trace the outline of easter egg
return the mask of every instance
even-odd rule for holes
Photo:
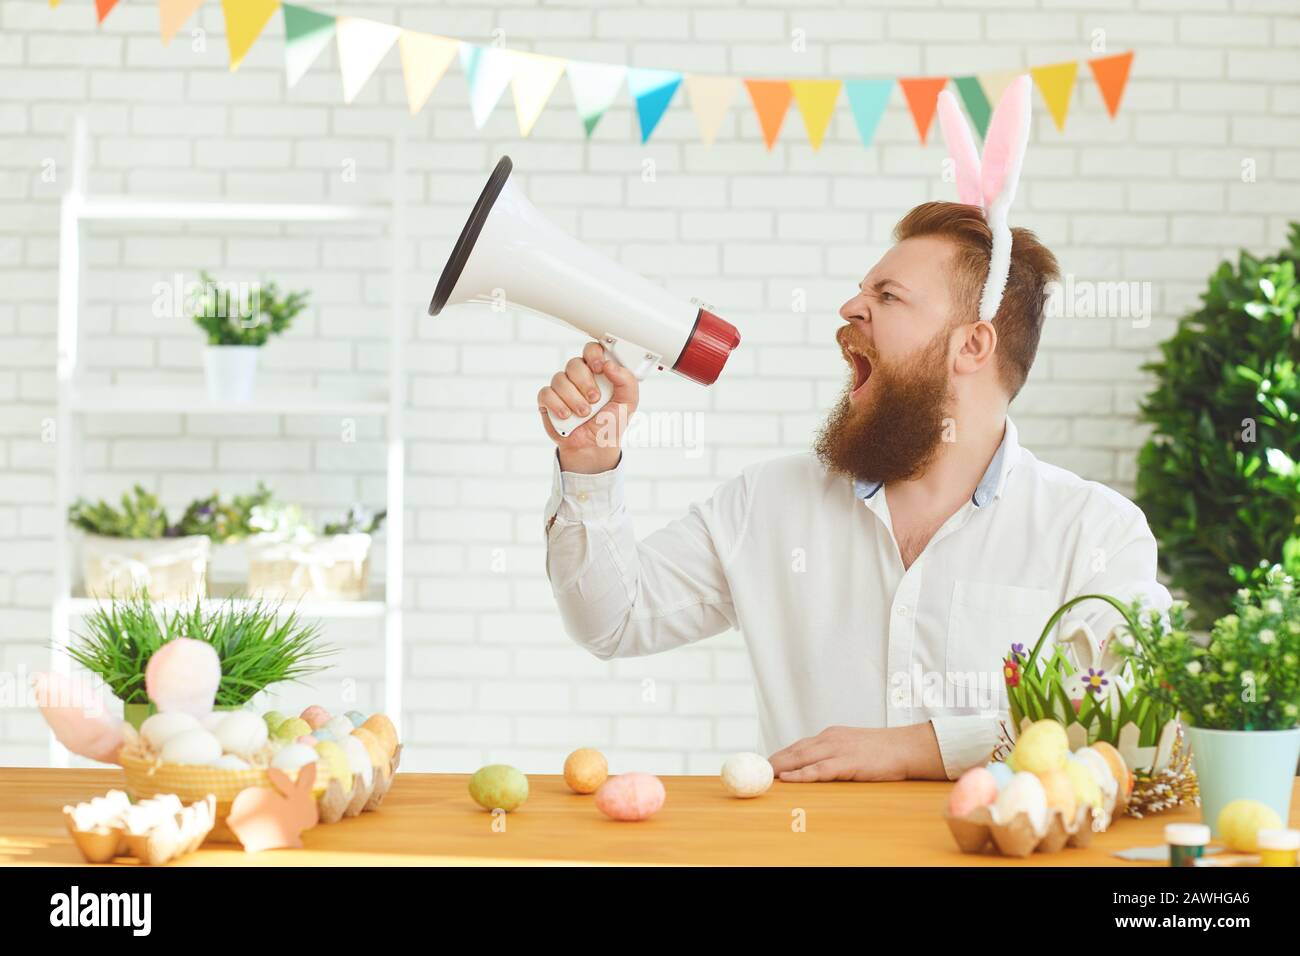
[[[1094,769],[1080,759],[1067,761],[1064,770],[1070,780],[1076,799],[1080,804],[1095,808],[1101,808],[1103,800],[1102,792],[1098,784]]]
[[[217,738],[209,731],[198,728],[181,732],[169,738],[162,748],[161,755],[162,762],[171,764],[202,765],[210,764],[222,756],[222,747]]]
[[[314,748],[302,744],[292,743],[281,748],[275,755],[271,762],[271,766],[279,769],[288,771],[297,770],[306,765],[315,762],[319,756]]]
[[[354,728],[362,726],[366,720],[366,716],[362,713],[355,710],[346,712],[344,716],[350,721]]]
[[[592,748],[581,748],[568,755],[564,764],[563,773],[566,784],[576,793],[583,794],[593,793],[604,783],[608,776],[608,767],[607,760],[601,752]]]
[[[1238,799],[1229,803],[1220,810],[1216,824],[1217,835],[1237,852],[1258,853],[1258,831],[1262,829],[1276,829],[1282,826],[1279,816],[1271,807],[1258,801],[1246,799]]]
[[[272,710],[263,714],[262,718],[267,727],[269,733],[273,735],[278,727],[287,719],[287,716],[278,711]]]
[[[312,705],[308,707],[299,715],[301,719],[305,720],[313,730],[326,724],[332,717],[325,708],[319,705]]]
[[[1065,821],[1073,821],[1076,817],[1079,804],[1071,781],[1067,772],[1063,770],[1054,770],[1038,776],[1043,787],[1049,812],[1059,812]]]
[[[340,740],[350,734],[355,727],[351,720],[345,716],[341,715],[331,718],[322,728],[316,728],[318,731],[323,730],[328,731],[333,738]]]
[[[197,718],[212,712],[222,675],[222,665],[217,651],[211,644],[193,638],[179,637],[167,641],[151,654],[145,669],[146,692],[160,712],[186,712]]]
[[[949,797],[949,814],[954,817],[963,818],[979,807],[990,805],[997,800],[999,793],[999,784],[993,773],[985,767],[975,767],[964,772],[954,785]]]
[[[361,740],[350,734],[340,739],[339,744],[348,759],[349,765],[353,774],[359,774],[362,778],[363,787],[369,788],[373,780],[374,770],[369,754]]]
[[[723,764],[720,774],[723,787],[730,795],[742,798],[753,798],[765,793],[772,785],[774,778],[774,770],[769,761],[759,753],[743,752],[731,756]]]
[[[391,757],[395,751],[398,743],[397,732],[391,720],[385,714],[377,713],[370,716],[362,725],[362,729],[366,729],[374,733],[383,745],[386,754]]]
[[[1111,808],[1118,791],[1119,782],[1112,771],[1109,763],[1102,754],[1091,748],[1082,748],[1074,754],[1077,760],[1087,766],[1092,772],[1101,792],[1104,805]]]
[[[315,749],[321,761],[327,766],[329,778],[338,780],[342,786],[345,793],[350,793],[352,788],[353,773],[349,759],[340,745],[331,741],[325,741],[317,744]]]
[[[1037,774],[1061,768],[1066,761],[1069,750],[1069,743],[1064,727],[1054,720],[1041,720],[1033,723],[1021,734],[1014,748],[1013,757],[1015,762],[1014,769]]]
[[[332,741],[338,743],[338,738],[330,732],[327,727],[315,728],[311,735],[317,742]]]
[[[644,773],[626,773],[610,777],[596,792],[594,801],[598,809],[607,816],[617,821],[639,821],[649,818],[661,808],[667,796],[663,783],[655,775]]]
[[[373,768],[380,772],[382,776],[387,777],[391,767],[391,760],[384,751],[383,745],[377,737],[368,729],[361,727],[354,730],[351,736],[361,741],[366,750]]]
[[[1010,781],[1014,775],[1014,770],[1010,767],[1008,763],[997,761],[989,763],[986,768],[994,777],[1000,792]]]
[[[1089,749],[1094,750],[1105,759],[1113,775],[1120,785],[1125,796],[1131,794],[1134,783],[1134,779],[1123,757],[1114,746],[1104,741],[1096,741]]]
[[[147,718],[142,724],[140,730],[141,737],[150,748],[159,752],[170,738],[186,731],[202,729],[199,720],[187,713],[179,712],[157,713]]]
[[[297,737],[294,741],[295,743],[307,746],[314,747],[319,742],[315,736],[310,734],[305,734]]]
[[[226,770],[247,770],[252,769],[249,763],[235,754],[228,753],[224,754],[211,764],[214,768]]]
[[[223,752],[247,759],[254,753],[265,745],[268,739],[268,729],[265,722],[255,714],[249,711],[235,711],[226,714],[217,727],[215,733],[222,746]]]
[[[1019,815],[1024,814],[1036,832],[1042,832],[1046,828],[1047,810],[1047,800],[1044,788],[1038,777],[1032,773],[1021,771],[1016,773],[1000,794],[994,806],[994,817],[997,822],[1004,824],[1010,823]]]
[[[304,719],[296,718],[288,718],[278,725],[273,735],[282,740],[292,740],[311,733],[311,727]]]
[[[529,787],[527,777],[514,767],[502,764],[484,766],[472,776],[469,783],[469,793],[472,799],[482,807],[489,810],[501,809],[507,811],[514,811],[526,801],[529,795]]]

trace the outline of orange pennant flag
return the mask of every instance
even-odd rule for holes
[[[98,22],[102,23],[107,16],[116,5],[119,0],[95,0]]]
[[[1077,60],[1029,69],[1030,73],[1043,96],[1047,104],[1058,131],[1063,131],[1077,74]]]
[[[1125,53],[1087,61],[1112,119],[1116,116],[1129,74],[1134,55],[1133,50]]]
[[[767,148],[771,151],[779,133],[793,96],[789,82],[782,80],[754,80],[746,79],[744,82],[759,120]]]
[[[164,45],[169,44],[176,34],[202,4],[205,0],[160,0],[159,5],[160,27],[161,38]]]
[[[897,81],[901,87],[918,132],[922,144],[925,144],[937,105],[938,96],[948,82],[947,77],[921,77],[919,78],[901,78]]]

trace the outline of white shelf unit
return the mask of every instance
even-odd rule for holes
[[[383,419],[386,444],[386,568],[382,589],[367,600],[285,604],[283,609],[305,617],[384,620],[384,709],[400,730],[402,724],[403,648],[403,563],[405,442],[403,428],[405,389],[403,362],[406,321],[401,296],[401,264],[404,251],[402,196],[404,142],[400,133],[395,139],[391,199],[370,205],[271,203],[178,200],[87,195],[88,140],[84,116],[74,120],[70,185],[61,202],[59,264],[54,549],[55,564],[51,668],[67,672],[70,663],[65,653],[73,621],[101,606],[100,600],[73,595],[73,549],[65,517],[74,498],[80,469],[81,419],[86,414],[266,416],[340,414]],[[388,222],[392,246],[390,344],[387,388],[345,395],[319,389],[259,389],[255,402],[240,406],[210,401],[201,380],[190,387],[168,387],[83,385],[78,378],[79,321],[83,306],[83,225],[88,222],[153,222],[309,223]],[[51,766],[68,766],[69,753],[51,736]]]

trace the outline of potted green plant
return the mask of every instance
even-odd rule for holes
[[[1257,583],[1268,566],[1279,562],[1292,576],[1300,574],[1300,421],[1300,286],[1295,279],[1300,258],[1300,223],[1291,224],[1287,246],[1273,256],[1259,259],[1243,251],[1236,266],[1223,262],[1211,277],[1200,308],[1180,321],[1175,335],[1161,346],[1161,359],[1147,366],[1157,383],[1142,405],[1142,418],[1153,430],[1137,461],[1136,498],[1160,544],[1159,558],[1173,588],[1188,600],[1195,625],[1203,628],[1230,609],[1233,589]]]
[[[295,613],[283,613],[278,606],[260,602],[248,603],[229,601],[210,607],[198,601],[191,607],[169,611],[156,607],[145,594],[106,604],[87,617],[84,628],[70,643],[66,653],[78,664],[101,678],[124,704],[124,717],[137,728],[151,710],[145,686],[145,672],[150,656],[164,644],[180,636],[205,641],[216,649],[223,670],[216,699],[218,709],[239,709],[248,703],[256,694],[275,683],[300,680],[325,668],[322,660],[335,651],[321,644],[318,625],[303,623]]]
[[[82,543],[83,586],[87,595],[99,597],[131,594],[145,589],[157,600],[185,599],[205,595],[210,539],[193,521],[183,520],[175,526],[169,523],[166,511],[155,496],[140,485],[135,485],[131,491],[122,494],[118,508],[104,500],[93,503],[79,497],[69,509],[68,520],[72,526],[84,532]]]
[[[1203,820],[1215,829],[1221,809],[1235,799],[1253,799],[1271,806],[1283,821],[1288,819],[1297,760],[1300,756],[1300,599],[1293,578],[1277,565],[1260,569],[1253,585],[1235,592],[1232,612],[1216,620],[1206,641],[1195,636],[1188,627],[1185,602],[1175,602],[1166,618],[1152,614],[1123,651],[1131,660],[1141,660],[1153,677],[1147,691],[1155,701],[1177,708],[1186,727],[1200,786]]]
[[[282,334],[306,306],[309,292],[292,292],[283,296],[274,282],[240,287],[220,283],[206,272],[201,272],[201,285],[189,304],[193,321],[206,335],[207,346],[204,351],[204,365],[208,394],[214,401],[247,402],[252,399],[260,350],[272,336]]]
[[[289,506],[270,506],[254,511],[252,522],[266,530],[248,541],[250,594],[275,599],[359,600],[364,597],[369,585],[369,557],[374,534],[382,525],[387,512],[355,506],[339,521],[327,522],[317,529],[303,521],[299,509]]]

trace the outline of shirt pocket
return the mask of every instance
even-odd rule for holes
[[[954,582],[950,612],[945,657],[946,679],[959,689],[986,689],[1001,710],[1007,706],[1001,663],[1013,644],[1023,644],[1027,651],[1033,647],[1048,619],[1057,607],[1053,592],[1045,589],[958,580]],[[978,700],[964,702],[966,708],[986,709],[986,704]]]

